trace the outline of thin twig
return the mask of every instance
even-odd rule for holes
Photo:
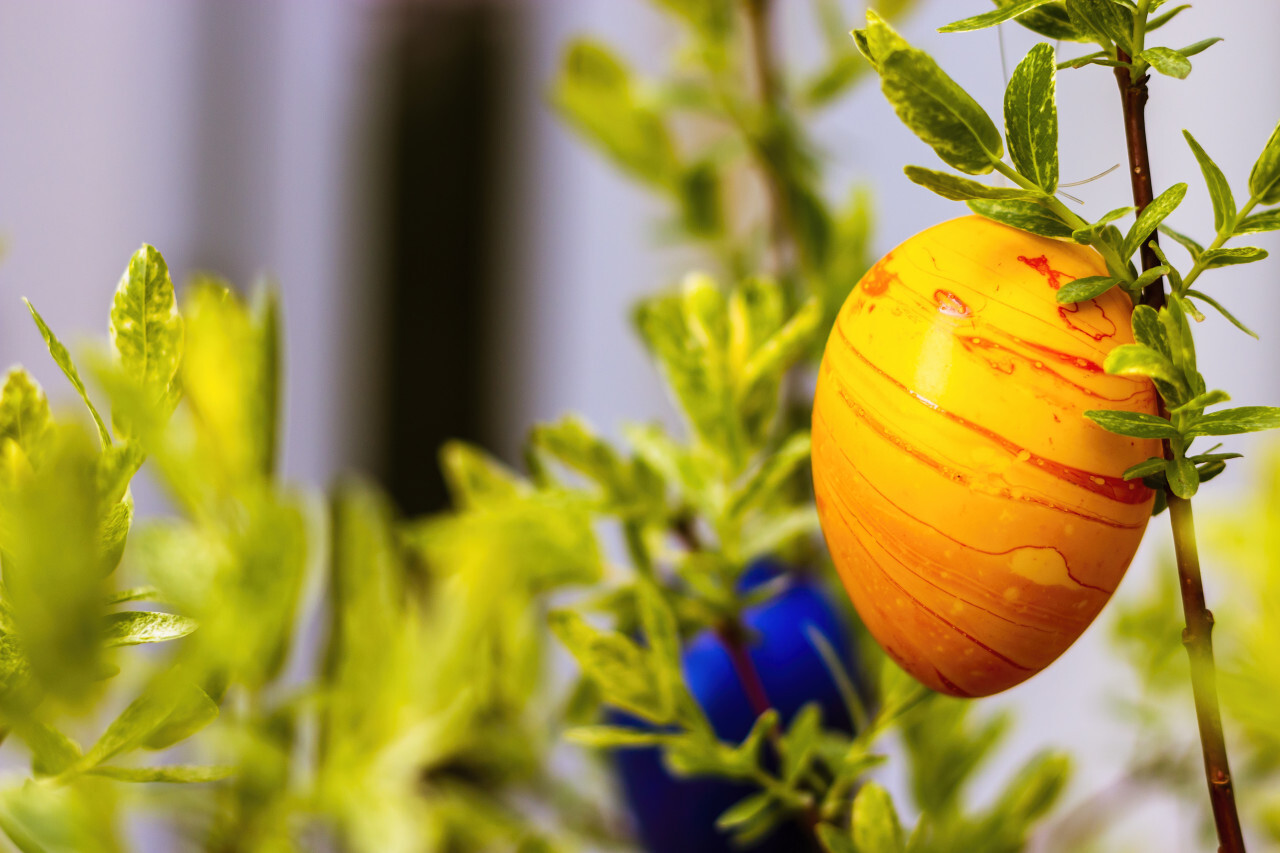
[[[773,709],[762,678],[750,654],[749,643],[749,631],[738,616],[724,621],[716,627],[715,634],[727,651],[738,679],[757,719]],[[816,852],[824,849],[815,829],[821,818],[818,809],[810,803],[803,811],[801,820]],[[688,516],[680,516],[673,522],[673,530],[690,551],[700,550],[701,544],[692,526],[681,522],[687,521]],[[775,722],[767,734],[771,747],[780,761],[783,756],[784,750],[780,722]]]
[[[1196,541],[1191,502],[1170,494],[1168,498],[1186,623],[1183,633],[1183,643],[1189,655],[1193,690],[1211,804],[1220,844],[1219,853],[1245,853],[1245,844],[1237,809],[1218,699],[1212,640],[1213,616],[1206,606]]]
[[[782,275],[794,253],[803,265],[804,259],[799,257],[801,246],[793,238],[793,222],[786,187],[769,151],[778,132],[781,96],[770,30],[771,0],[745,0],[744,5],[747,23],[752,67],[757,95],[763,107],[765,139],[749,139],[755,154],[768,196],[767,213],[774,272]],[[755,136],[760,133],[760,128],[755,128],[748,135]]]
[[[750,654],[747,630],[739,619],[723,624],[717,628],[716,634],[727,650],[739,680],[757,718],[773,709],[761,676]],[[822,850],[823,846],[817,834],[816,828],[821,819],[818,809],[812,804],[806,807],[800,818],[810,838],[814,850]],[[785,748],[782,741],[782,733],[779,721],[768,731],[768,738],[775,753],[781,760]]]
[[[1213,615],[1207,608],[1198,557],[1191,503],[1168,491],[1167,495],[1186,625],[1182,638],[1190,659],[1192,684],[1211,805],[1220,846],[1219,853],[1244,853],[1245,846],[1232,783],[1216,685],[1216,672],[1212,647]],[[1132,79],[1128,67],[1117,67],[1115,72],[1121,95],[1134,202],[1140,213],[1153,199],[1153,188],[1145,122],[1145,107],[1148,97],[1147,76]],[[1142,302],[1157,309],[1165,304],[1164,280],[1158,278],[1142,293]],[[1141,254],[1144,270],[1157,266],[1160,262],[1148,243],[1144,243]],[[1171,448],[1165,440],[1164,449],[1166,458],[1171,458]],[[1128,63],[1129,57],[1118,50],[1119,61]],[[1161,415],[1167,414],[1162,400]]]
[[[1115,74],[1121,94],[1133,200],[1139,214],[1154,198],[1145,120],[1145,107],[1149,95],[1146,76],[1133,80],[1127,67],[1116,67]],[[1160,277],[1144,288],[1141,301],[1157,310],[1165,304],[1164,280]],[[1144,271],[1157,266],[1161,263],[1150,244],[1158,243],[1158,237],[1154,232],[1141,248],[1141,258]],[[1122,51],[1118,51],[1119,62],[1128,62],[1130,58]]]

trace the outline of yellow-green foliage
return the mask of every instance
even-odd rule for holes
[[[192,849],[303,850],[322,842],[350,852],[536,848],[549,843],[522,810],[558,791],[542,778],[547,737],[528,716],[541,684],[544,633],[537,597],[565,584],[596,581],[603,566],[585,499],[531,488],[476,451],[455,446],[445,456],[459,511],[439,518],[403,522],[374,487],[356,481],[340,484],[330,498],[280,481],[275,467],[281,353],[278,304],[269,290],[248,304],[225,282],[200,276],[177,298],[161,253],[145,245],[128,264],[110,312],[110,349],[88,353],[91,374],[108,394],[113,430],[102,420],[69,353],[35,310],[37,327],[98,429],[96,436],[74,417],[53,418],[41,387],[20,367],[9,372],[0,395],[0,727],[30,755],[31,773],[0,779],[0,830],[23,851],[123,850],[122,823],[140,804],[170,804],[164,818]],[[177,513],[134,522],[129,481],[145,460]],[[160,654],[142,656],[120,647],[164,641]]]

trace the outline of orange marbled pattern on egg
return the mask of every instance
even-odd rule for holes
[[[1161,452],[1159,443],[1111,435],[1084,417],[1086,409],[1121,409],[1155,414],[1158,396],[1147,379],[1106,375],[1101,366],[1112,347],[1132,341],[1129,298],[1118,289],[1079,305],[1063,306],[1054,301],[1057,288],[1075,278],[1107,274],[1101,257],[1087,247],[1039,238],[976,216],[938,224],[903,243],[878,262],[854,289],[838,316],[821,365],[813,416],[813,472],[818,511],[828,546],[848,592],[868,629],[897,662],[934,690],[961,696],[985,696],[1021,683],[1060,656],[1095,618],[1125,573],[1149,520],[1154,494],[1140,482],[1121,479],[1124,469]]]

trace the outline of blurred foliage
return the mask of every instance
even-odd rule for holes
[[[451,443],[440,454],[455,510],[436,517],[404,520],[370,483],[341,481],[324,497],[278,476],[282,317],[269,287],[245,301],[226,281],[198,275],[177,295],[161,253],[146,245],[131,259],[110,310],[110,346],[80,358],[110,406],[99,411],[69,353],[32,306],[36,326],[88,414],[54,416],[38,383],[19,367],[8,374],[0,399],[0,727],[31,770],[0,777],[0,831],[21,851],[121,851],[156,831],[176,850],[523,851],[601,849],[629,844],[588,763],[562,768],[553,748],[567,727],[571,740],[607,749],[657,744],[674,773],[744,780],[757,789],[722,815],[718,826],[745,846],[796,820],[829,852],[1020,850],[1066,784],[1067,759],[1045,753],[1024,763],[985,805],[973,806],[968,790],[1006,731],[1004,718],[982,718],[973,704],[927,693],[864,641],[862,679],[820,648],[860,727],[854,734],[826,726],[814,704],[787,720],[764,708],[744,741],[722,742],[686,683],[680,657],[688,641],[711,632],[739,655],[750,641],[741,614],[779,591],[786,579],[742,592],[741,576],[759,558],[780,558],[803,572],[825,567],[808,480],[807,381],[837,310],[868,264],[869,197],[856,189],[838,206],[822,193],[824,159],[805,124],[870,70],[846,35],[848,10],[835,0],[814,3],[827,48],[818,65],[794,75],[776,63],[766,0],[658,0],[684,40],[665,77],[643,80],[608,46],[585,38],[570,45],[551,99],[567,120],[623,170],[671,202],[669,234],[703,249],[707,268],[637,305],[633,321],[685,419],[681,437],[653,425],[628,425],[614,442],[574,416],[533,429],[520,473],[475,447]],[[130,480],[144,464],[164,489],[174,512],[134,523]],[[907,819],[871,774],[888,759],[901,761],[914,809]],[[547,625],[581,670],[573,685],[560,685],[550,667]],[[630,711],[650,727],[600,726],[606,706]],[[883,3],[887,16],[906,11],[909,2]]]
[[[1232,772],[1237,790],[1248,792],[1240,801],[1241,815],[1251,836],[1271,846],[1280,845],[1280,692],[1275,665],[1280,648],[1280,579],[1275,571],[1275,555],[1280,552],[1280,451],[1273,447],[1255,468],[1253,487],[1225,504],[1217,504],[1200,518],[1206,564],[1215,575],[1215,652],[1219,662],[1219,685],[1233,759]],[[1212,838],[1213,826],[1203,795],[1203,778],[1193,732],[1194,710],[1187,679],[1188,662],[1181,648],[1182,616],[1171,555],[1167,553],[1154,590],[1118,610],[1111,633],[1135,671],[1138,690],[1125,698],[1126,706],[1154,743],[1180,744],[1186,760],[1160,774],[1147,776],[1144,780],[1178,797],[1199,816],[1206,842]]]
[[[847,93],[869,70],[848,36],[850,11],[838,0],[815,0],[812,13],[824,37],[825,54],[796,79],[774,63],[769,3],[758,0],[658,0],[655,4],[670,15],[684,42],[661,78],[644,79],[606,43],[584,36],[568,46],[550,98],[564,119],[620,169],[665,198],[672,207],[665,235],[703,248],[714,272],[732,281],[745,280],[764,271],[783,280],[786,312],[811,298],[820,321],[813,355],[817,355],[838,309],[869,263],[869,197],[858,189],[837,206],[823,196],[822,154],[807,133],[804,124]],[[886,15],[905,13],[910,0],[881,3]]]
[[[562,809],[578,795],[546,772],[547,729],[532,707],[542,684],[542,596],[566,584],[595,582],[604,565],[585,498],[532,489],[462,447],[444,454],[459,510],[437,518],[405,522],[367,483],[342,482],[328,498],[281,483],[276,472],[280,374],[280,316],[273,291],[262,288],[250,305],[219,279],[195,277],[185,289],[179,313],[165,260],[149,245],[133,256],[110,313],[111,346],[85,362],[110,399],[111,429],[102,421],[68,352],[32,307],[52,354],[100,426],[97,438],[74,417],[54,418],[40,385],[22,368],[10,370],[0,394],[0,664],[0,724],[29,757],[31,771],[0,781],[0,829],[22,851],[127,850],[134,823],[152,811],[186,850],[542,850],[608,831],[589,807]],[[177,512],[133,524],[129,480],[146,459]],[[558,809],[565,818],[543,831],[532,816]],[[123,647],[163,642],[168,653],[142,655]]]
[[[683,679],[679,649],[689,640],[712,634],[745,659],[744,608],[774,594],[784,581],[741,593],[742,574],[760,557],[780,557],[801,571],[830,566],[816,539],[817,522],[808,475],[811,373],[839,309],[869,263],[870,199],[856,188],[843,206],[830,203],[823,190],[825,158],[806,124],[871,71],[848,35],[849,10],[836,0],[818,0],[811,9],[825,39],[818,65],[796,73],[776,58],[772,20],[783,8],[766,0],[664,1],[684,43],[660,77],[644,77],[606,43],[584,37],[569,44],[550,98],[569,124],[627,174],[669,202],[668,239],[700,247],[709,273],[690,273],[677,288],[641,301],[633,318],[686,423],[683,441],[654,426],[628,426],[620,448],[573,418],[534,429],[526,458],[541,489],[583,488],[617,524],[631,564],[570,608],[552,613],[552,629],[576,659],[586,679],[573,693],[570,739],[602,749],[661,746],[667,767],[677,775],[714,776],[754,783],[760,789],[722,814],[718,826],[748,847],[787,820],[808,826],[815,850],[1022,850],[1035,823],[1050,810],[1070,772],[1065,757],[1049,753],[1029,760],[986,809],[973,810],[965,790],[1006,729],[1003,720],[975,721],[970,704],[925,693],[864,639],[865,671],[885,674],[883,689],[847,689],[851,718],[866,723],[855,735],[825,726],[814,705],[787,721],[766,710],[742,743],[722,743]],[[885,759],[885,737],[901,738],[916,807],[924,814],[912,833],[903,832],[892,798],[866,776]],[[621,708],[649,724],[645,729],[597,725],[595,707]],[[858,679],[825,654],[837,683],[854,686]],[[881,3],[882,13],[897,17],[911,3]]]

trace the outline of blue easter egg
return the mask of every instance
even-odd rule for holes
[[[774,598],[743,613],[749,633],[750,655],[773,707],[778,710],[785,725],[805,703],[818,702],[826,727],[851,732],[854,727],[836,684],[808,635],[808,625],[817,629],[837,651],[846,670],[858,678],[848,628],[816,582],[796,577]],[[714,827],[718,816],[739,800],[757,791],[756,786],[730,783],[716,778],[680,778],[667,773],[658,748],[616,750],[614,759],[624,798],[633,818],[637,835],[646,850],[656,853],[732,853],[731,838]],[[682,664],[686,682],[722,741],[737,743],[747,736],[757,716],[722,640],[709,630],[694,637],[684,649]],[[809,849],[813,841],[798,823],[792,822],[780,826],[751,850],[761,853],[795,853]],[[761,561],[745,571],[740,586],[745,592],[785,572],[776,564]],[[610,724],[645,728],[649,724],[613,709],[607,715]]]

